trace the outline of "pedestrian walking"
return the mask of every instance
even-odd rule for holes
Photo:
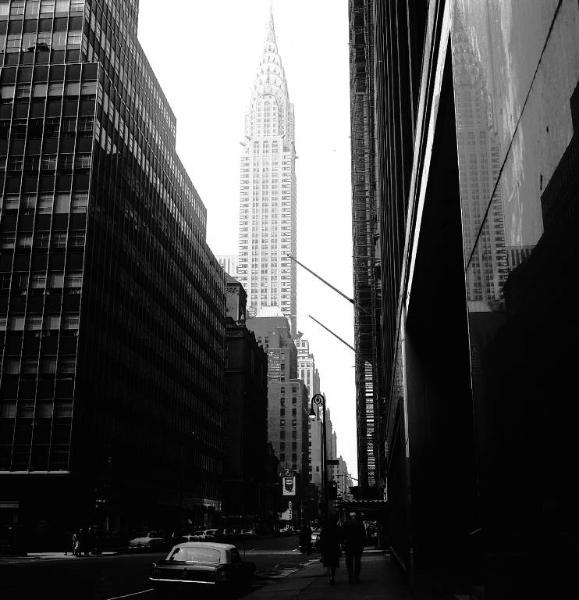
[[[348,520],[344,524],[342,528],[342,541],[346,557],[346,564],[348,572],[349,583],[359,583],[360,579],[361,561],[366,535],[364,525],[354,512],[350,512]]]
[[[311,539],[312,531],[308,521],[303,521],[300,531],[300,541],[299,546],[301,552],[309,555],[312,551],[311,546]]]
[[[72,534],[72,540],[71,538],[72,546],[72,551],[73,555],[77,557],[80,556],[80,537],[79,533],[75,530]]]
[[[329,583],[334,585],[336,568],[339,568],[339,560],[341,553],[340,543],[341,539],[341,533],[337,523],[337,515],[330,515],[322,527],[320,534],[319,545],[322,557],[321,562],[328,570]]]

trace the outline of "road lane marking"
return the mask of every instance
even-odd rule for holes
[[[147,593],[154,591],[154,587],[149,589],[120,596],[113,597],[106,599],[109,600],[120,600],[122,599]]]

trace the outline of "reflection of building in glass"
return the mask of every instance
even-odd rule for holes
[[[258,315],[262,307],[278,307],[291,322],[292,334],[296,332],[297,293],[296,286],[296,265],[286,255],[296,255],[296,197],[294,123],[293,105],[290,103],[284,69],[278,51],[273,21],[271,16],[264,49],[253,89],[249,111],[246,116],[245,133],[241,163],[238,278],[248,293],[248,313],[253,316]]]
[[[501,600],[507,596],[568,598],[576,587],[573,568],[577,561],[579,497],[575,480],[579,405],[576,401],[579,324],[579,209],[579,73],[578,2],[522,2],[515,0],[404,1],[350,0],[352,91],[352,163],[360,188],[353,188],[355,208],[359,193],[376,185],[377,225],[375,232],[381,253],[381,289],[354,288],[357,302],[369,307],[382,296],[380,369],[385,372],[385,426],[375,428],[376,449],[383,447],[388,487],[389,538],[395,558],[403,564],[417,599],[431,598],[434,588],[451,596]],[[449,11],[460,5],[464,26],[458,16],[448,31]],[[375,125],[366,137],[363,108]],[[546,556],[536,548],[556,548]],[[365,167],[370,156],[376,173]]]
[[[530,246],[507,246],[507,252],[509,271],[511,271],[518,266],[530,256],[535,246],[534,245]]]
[[[492,104],[478,54],[471,45],[471,40],[461,23],[458,8],[455,12],[452,38],[456,127],[462,208],[463,238],[465,262],[470,262],[467,290],[468,300],[480,307],[493,304],[502,298],[502,289],[508,273],[502,196],[500,184],[494,190],[500,168],[500,146],[494,123]]]

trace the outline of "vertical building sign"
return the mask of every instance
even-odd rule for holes
[[[282,496],[296,496],[296,479],[295,475],[287,475],[282,478]]]

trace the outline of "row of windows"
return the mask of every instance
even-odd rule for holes
[[[69,50],[80,49],[82,41],[82,32],[80,31],[63,31],[31,33],[18,34],[0,35],[0,53],[9,53],[20,52],[21,50],[31,52],[51,49],[56,51],[61,50]]]
[[[0,20],[8,16],[13,17],[23,16],[26,18],[36,18],[39,16],[50,16],[55,13],[58,14],[69,12],[76,13],[84,11],[85,0],[26,0],[12,0],[11,4],[8,0],[3,0],[0,3]]]
[[[293,463],[298,463],[297,462],[297,455],[298,454],[294,453],[291,455],[291,459]],[[280,461],[284,462],[286,460],[286,456],[285,453],[280,453]],[[296,466],[298,465],[294,464],[293,467],[295,469],[298,467]]]
[[[46,273],[13,273],[12,275],[4,273],[0,274],[0,290],[5,290],[10,288],[12,282],[12,289],[27,289],[28,287],[32,290],[45,289],[72,288],[78,288],[82,287],[83,275],[81,271],[70,271],[65,274],[64,271],[58,271]],[[18,329],[18,327],[13,326],[9,329]],[[2,328],[2,322],[0,319],[0,331]]]
[[[0,86],[0,99],[5,100],[11,100],[15,98],[39,98],[61,96],[96,95],[97,91],[97,81],[92,81],[82,82],[78,81],[74,82],[66,82],[61,81],[48,84],[46,83],[21,83],[17,85],[4,85]]]
[[[6,194],[2,203],[2,197],[0,197],[0,209],[4,212],[10,212],[20,209],[21,213],[26,214],[35,210],[38,214],[49,213],[61,214],[68,213],[86,213],[88,205],[88,194],[84,192],[77,193],[37,194],[27,194],[23,195],[15,194]],[[4,231],[10,231],[9,221],[5,220]]]

